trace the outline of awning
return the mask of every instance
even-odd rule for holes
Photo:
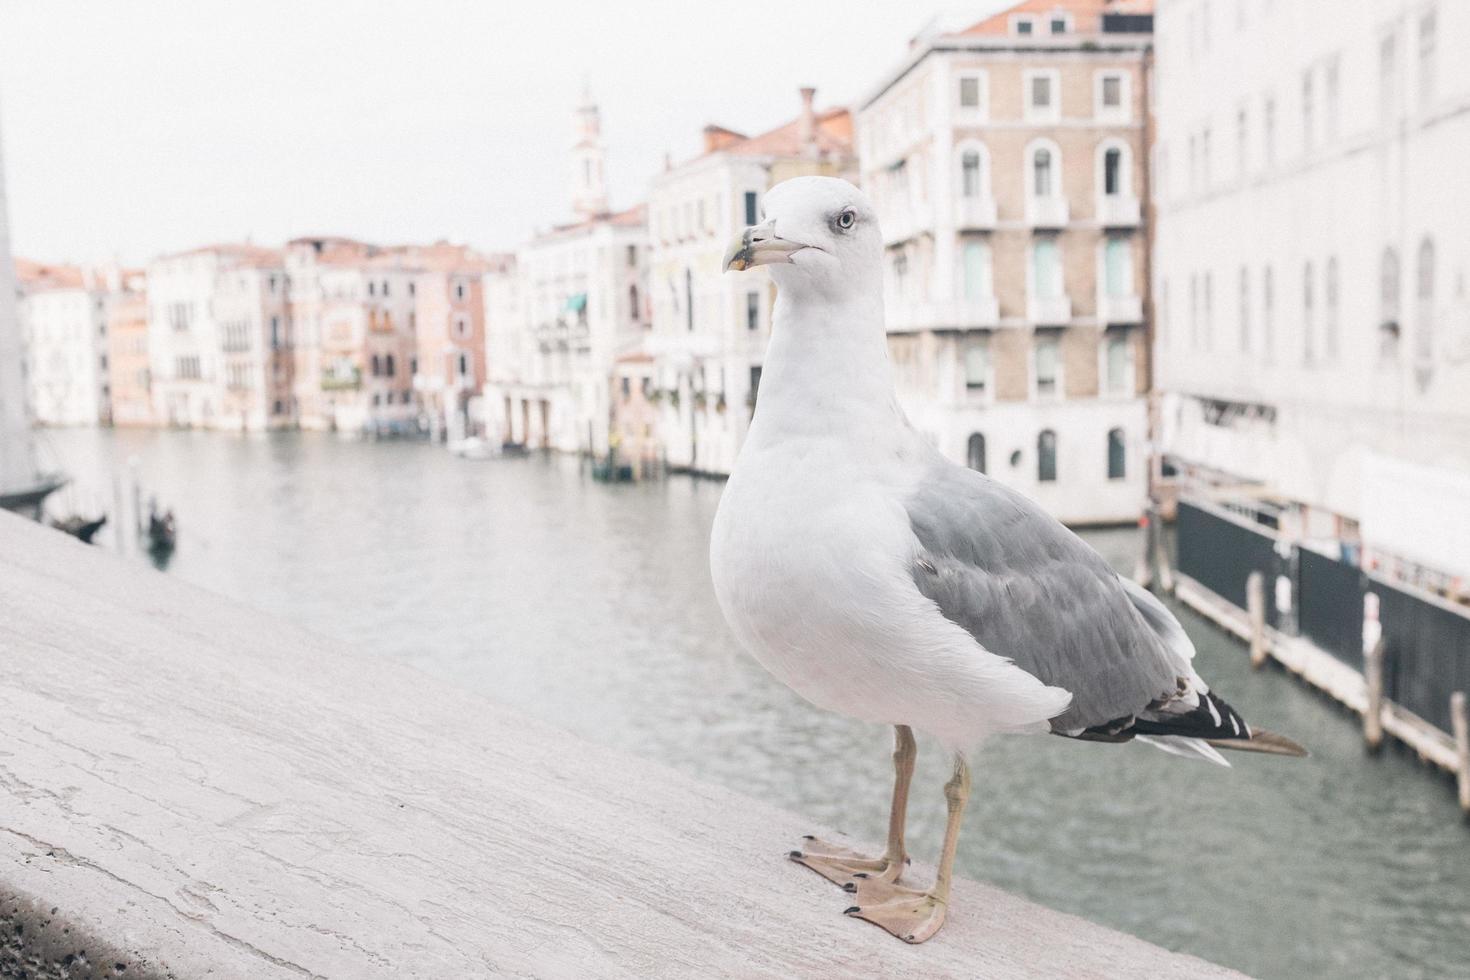
[[[566,302],[566,309],[571,312],[580,313],[585,310],[587,303],[587,293],[580,293],[569,296]]]

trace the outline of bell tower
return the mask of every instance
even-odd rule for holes
[[[575,140],[573,148],[573,188],[572,201],[574,211],[579,218],[586,219],[606,212],[608,208],[605,182],[604,151],[601,139],[599,110],[591,95],[589,85],[584,81],[581,101],[574,114]]]

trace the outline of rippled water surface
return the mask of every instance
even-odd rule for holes
[[[575,460],[540,458],[471,463],[421,444],[348,442],[306,433],[249,438],[218,433],[77,431],[49,434],[56,460],[79,476],[72,505],[113,507],[114,477],[134,457],[144,486],[178,511],[181,542],[167,572],[346,641],[366,656],[394,657],[569,729],[770,801],[865,838],[881,840],[888,814],[890,731],[813,710],[737,651],[712,600],[705,546],[722,484],[678,478],[660,484],[608,487],[583,479]],[[1275,670],[1251,673],[1241,646],[1181,608],[1203,675],[1254,723],[1291,734],[1314,751],[1300,762],[1237,756],[1232,771],[1180,760],[1140,746],[1085,745],[1047,737],[1001,739],[980,753],[959,869],[1049,905],[1263,977],[1470,977],[1470,829],[1459,822],[1450,786],[1399,752],[1365,760],[1355,721]],[[911,850],[929,858],[938,848],[948,761],[923,742],[910,818]],[[1131,530],[1086,535],[1119,569],[1130,569],[1136,545]]]

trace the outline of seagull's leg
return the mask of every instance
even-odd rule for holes
[[[932,937],[943,925],[950,896],[953,865],[964,809],[970,793],[971,775],[963,756],[956,755],[954,775],[945,787],[948,810],[947,826],[935,884],[931,890],[924,892],[870,879],[859,883],[857,891],[859,904],[846,910],[849,915],[872,922],[907,942],[920,943]]]
[[[904,834],[908,797],[917,751],[912,729],[908,726],[895,726],[895,741],[893,755],[895,779],[886,848],[882,857],[870,858],[848,848],[809,837],[804,838],[803,849],[790,852],[791,859],[806,866],[850,891],[856,891],[855,879],[871,879],[891,883],[898,879],[907,861],[904,844]]]

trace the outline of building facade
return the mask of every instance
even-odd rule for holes
[[[291,284],[291,320],[295,333],[293,385],[300,425],[305,428],[378,435],[414,433],[420,428],[413,378],[417,369],[417,284],[421,268],[405,248],[385,248],[348,239],[315,237],[292,240],[286,248],[286,265]]]
[[[479,396],[486,379],[484,277],[494,259],[487,259],[462,246],[440,243],[408,250],[411,261],[421,269],[415,281],[415,371],[413,383],[421,413],[432,434],[444,433],[451,439],[464,437],[476,420],[470,406]]]
[[[752,416],[769,331],[773,289],[765,269],[755,269],[741,276],[723,275],[723,256],[733,236],[758,220],[762,198],[773,183],[804,174],[850,175],[853,162],[851,116],[845,108],[816,112],[813,89],[803,89],[800,115],[781,126],[753,137],[713,125],[704,129],[704,151],[699,157],[667,170],[654,181],[649,198],[651,332],[647,350],[655,356],[659,435],[667,464],[674,469],[724,476],[731,472]]]
[[[878,211],[886,245],[885,293],[892,359],[904,409],[944,454],[1025,492],[1066,523],[1133,522],[1147,502],[1148,368],[1146,174],[1151,23],[1147,4],[1100,0],[1030,0],[960,31],[920,35],[904,59],[862,103],[857,120],[861,181]]]
[[[223,244],[157,258],[147,268],[149,361],[154,416],[159,424],[183,427],[259,431],[292,423],[288,361],[290,329],[285,266],[280,251],[251,245]]]
[[[110,388],[110,421],[115,427],[150,426],[155,422],[148,343],[148,302],[145,275],[142,270],[118,270],[105,301],[106,338]]]
[[[614,363],[619,356],[639,347],[648,328],[646,301],[647,231],[643,206],[614,212],[607,210],[598,108],[589,101],[577,109],[572,201],[579,220],[537,236],[518,250],[514,261],[489,274],[485,299],[490,332],[503,334],[493,347],[502,353],[490,360],[484,408],[488,433],[511,445],[606,455],[613,426],[611,389]]]
[[[1165,0],[1158,11],[1155,297],[1159,318],[1156,352],[1160,429],[1169,461],[1188,483],[1262,514],[1291,538],[1362,545],[1371,562],[1408,562],[1431,574],[1470,577],[1470,298],[1470,229],[1460,205],[1470,209],[1470,186],[1445,165],[1470,152],[1470,64],[1452,56],[1461,41],[1470,41],[1470,6],[1451,2],[1397,2],[1207,3],[1202,0]]]
[[[614,365],[611,391],[613,428],[609,443],[617,463],[631,465],[636,478],[643,479],[662,475],[665,467],[664,446],[660,436],[660,403],[657,395],[657,366],[652,355],[640,350],[619,356]]]
[[[28,350],[27,385],[36,423],[60,426],[95,425],[109,420],[110,399],[104,285],[93,271],[62,265],[49,265],[21,260],[16,263],[20,294],[19,315]]]

